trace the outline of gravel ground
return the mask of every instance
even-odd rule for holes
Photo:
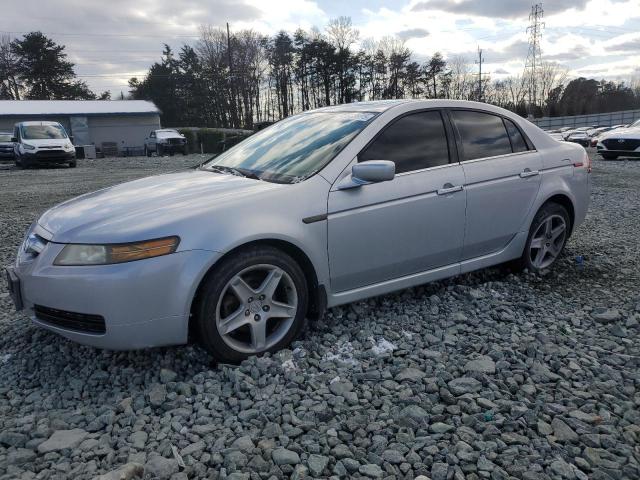
[[[560,263],[546,275],[510,274],[502,269],[492,269],[330,310],[323,322],[311,326],[304,339],[276,355],[252,359],[239,366],[211,364],[204,351],[194,346],[130,352],[108,352],[80,346],[32,326],[12,309],[4,283],[0,288],[0,479],[33,478],[113,479],[144,478],[175,479],[383,478],[478,479],[640,479],[640,348],[638,342],[640,314],[639,272],[640,161],[595,161],[592,205],[586,223],[575,232]],[[10,263],[29,223],[47,208],[67,198],[122,181],[197,163],[198,157],[79,161],[78,168],[21,171],[0,167],[0,264]]]

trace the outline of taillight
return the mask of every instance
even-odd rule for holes
[[[574,162],[573,165],[576,168],[583,167],[583,165],[586,169],[587,173],[591,173],[592,169],[591,162],[591,160],[588,154],[585,149],[583,161],[581,162]]]

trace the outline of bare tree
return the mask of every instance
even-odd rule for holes
[[[12,41],[11,37],[7,35],[0,36],[0,99],[11,99],[18,100],[21,98],[20,93],[21,87],[18,79],[17,68],[18,58],[11,47]]]

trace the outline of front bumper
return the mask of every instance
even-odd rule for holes
[[[82,344],[114,350],[126,350],[186,343],[191,304],[196,288],[205,272],[218,258],[219,253],[203,250],[185,251],[159,257],[115,265],[71,267],[53,266],[53,260],[63,248],[62,244],[48,243],[40,255],[32,259],[23,258],[16,263],[14,271],[20,282],[20,295],[26,312],[35,324]],[[87,318],[104,321],[103,328],[90,330],[82,326]]]
[[[75,151],[71,152],[66,152],[61,150],[59,151],[47,151],[25,152],[20,154],[20,159],[31,164],[41,164],[64,163],[74,160],[76,157]]]

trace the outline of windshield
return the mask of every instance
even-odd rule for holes
[[[54,124],[45,124],[41,125],[21,125],[21,135],[22,139],[29,140],[52,139],[63,139],[68,137],[62,126]]]
[[[173,137],[180,136],[179,132],[175,130],[160,130],[156,132],[158,138]]]
[[[640,127],[640,120],[638,120],[634,122],[629,126],[632,127]]]
[[[365,112],[312,112],[289,117],[257,133],[220,155],[204,166],[205,169],[218,170],[222,167],[233,169],[247,176],[257,177],[263,180],[281,183],[293,183],[304,180],[328,164],[367,124],[376,114]]]
[[[0,133],[0,142],[11,142],[12,136],[11,134]]]

